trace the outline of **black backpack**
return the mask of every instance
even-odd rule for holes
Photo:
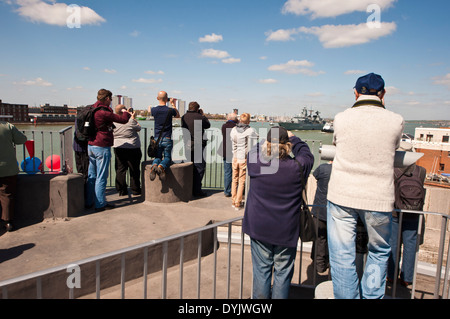
[[[75,137],[77,141],[81,143],[85,143],[95,138],[98,130],[95,125],[95,119],[94,117],[95,113],[101,109],[108,110],[103,107],[94,108],[93,105],[89,105],[78,111],[75,129]]]
[[[402,172],[398,169],[395,170],[395,209],[422,211],[424,204],[426,191],[423,185],[425,180],[426,170],[422,167],[416,165],[411,173],[411,166]]]

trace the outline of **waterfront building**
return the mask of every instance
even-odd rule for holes
[[[31,118],[31,122],[71,122],[75,121],[76,117],[76,109],[70,108],[66,105],[60,106],[55,106],[47,103],[37,107],[33,107],[29,108],[29,117]]]
[[[446,175],[450,174],[450,128],[421,128],[416,128],[415,135],[413,142],[414,147],[417,152],[425,154],[423,158],[419,160],[417,164],[426,168],[428,174],[435,175]]]
[[[28,105],[22,104],[15,104],[3,103],[1,99],[0,102],[0,118],[4,120],[5,119],[12,123],[26,122],[30,121],[28,113],[29,112],[28,107]]]
[[[119,95],[115,95],[114,97],[113,95],[111,106],[112,109],[115,109],[116,106],[121,104],[125,106],[127,109],[133,107],[133,99],[127,96]]]

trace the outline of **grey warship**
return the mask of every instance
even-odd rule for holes
[[[288,130],[292,131],[299,130],[322,130],[326,122],[326,121],[321,118],[319,111],[309,110],[305,107],[304,107],[301,114],[293,117],[289,121],[283,122],[278,122],[279,126],[283,127]]]

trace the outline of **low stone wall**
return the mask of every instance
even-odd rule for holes
[[[37,223],[49,218],[64,218],[77,217],[82,215],[84,211],[84,183],[82,175],[78,174],[61,175],[45,174],[38,174],[34,175],[19,175],[18,179],[14,222],[19,226],[25,226],[33,223]]]

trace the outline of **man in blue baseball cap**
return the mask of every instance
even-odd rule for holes
[[[376,95],[380,97],[385,94],[385,82],[381,76],[373,73],[370,73],[358,79],[356,84],[354,88],[358,94],[365,95]]]
[[[396,150],[399,146],[404,126],[403,117],[386,109],[384,101],[385,92],[385,83],[381,76],[371,73],[358,79],[354,89],[356,102],[353,107],[336,115],[334,122],[334,143],[336,147],[336,154],[328,187],[328,211],[327,218],[329,256],[335,299],[354,299],[359,298],[368,299],[383,298],[385,293],[387,265],[391,250],[390,243],[392,214],[395,199],[394,180],[394,160]],[[355,263],[357,223],[359,217],[362,220],[367,231],[369,239],[367,260],[362,279],[359,279]]]

